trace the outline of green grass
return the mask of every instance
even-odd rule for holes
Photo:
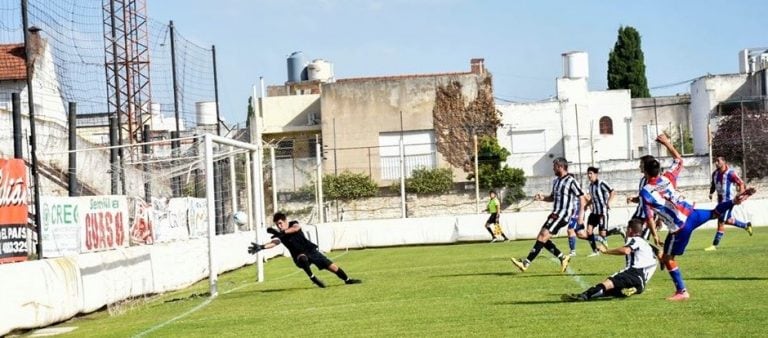
[[[317,273],[329,287],[325,289],[316,288],[286,257],[266,263],[266,283],[254,284],[255,268],[251,266],[220,276],[220,295],[206,305],[207,280],[187,289],[154,297],[133,306],[124,305],[122,315],[111,315],[105,311],[73,319],[57,326],[78,327],[70,336],[124,337],[137,335],[155,327],[147,336],[209,337],[214,336],[329,336],[596,336],[766,336],[765,315],[768,308],[768,257],[765,243],[768,238],[768,229],[757,228],[753,238],[736,228],[729,228],[719,251],[705,253],[702,249],[710,244],[714,230],[697,230],[685,255],[678,260],[692,297],[685,303],[672,303],[664,299],[675,291],[667,271],[657,271],[644,294],[621,300],[609,300],[580,303],[561,303],[558,297],[563,293],[579,292],[623,267],[623,256],[586,257],[588,243],[578,242],[579,255],[572,260],[573,275],[559,273],[557,264],[545,250],[526,273],[519,273],[509,262],[508,257],[526,255],[533,241],[488,244],[484,243],[357,250],[329,254],[351,277],[364,279],[364,284],[345,286],[331,273],[324,271]],[[562,238],[555,241],[560,248],[567,248],[567,241]],[[619,243],[618,237],[610,237],[611,247]],[[171,319],[180,316],[177,320],[156,328]]]

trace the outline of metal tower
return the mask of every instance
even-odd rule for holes
[[[108,113],[117,113],[120,126],[120,143],[135,143],[141,141],[141,134],[142,126],[151,123],[150,105],[151,100],[149,42],[146,0],[103,0],[103,13],[105,52],[105,67],[107,83],[108,105]]]

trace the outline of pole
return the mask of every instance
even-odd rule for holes
[[[238,209],[238,197],[236,179],[237,178],[235,165],[236,157],[233,155],[228,158],[229,164],[230,189],[232,210],[233,214],[241,210]],[[236,233],[239,229],[237,224],[235,224],[234,228]],[[229,148],[230,152],[234,152],[234,147],[230,146]]]
[[[110,146],[110,152],[111,194],[116,195],[118,194],[119,174],[118,170],[119,166],[119,153],[117,148],[115,148],[118,144],[118,127],[119,129],[118,120],[119,114],[111,114],[109,117],[109,122],[110,126],[109,130]],[[152,201],[147,201],[145,202],[149,203]]]
[[[657,104],[655,96],[653,99],[654,117],[655,133],[657,137],[659,134],[658,125]],[[657,142],[653,142],[656,144],[657,150],[657,156],[661,156],[660,150],[661,145]]]
[[[179,136],[179,131],[171,131],[171,142],[172,156],[177,157],[179,156],[180,141],[178,140]],[[177,176],[172,176],[171,181],[172,195],[175,197],[179,197],[181,194],[181,177]],[[212,173],[207,173],[208,175],[212,175]]]
[[[475,187],[476,209],[476,213],[480,214],[480,206],[479,183],[479,162],[478,143],[478,139],[477,134],[473,133],[474,153],[474,163],[475,183]]]
[[[583,183],[581,177],[582,179],[582,164],[581,145],[580,132],[579,121],[578,106],[579,105],[575,104],[576,130],[577,137],[576,138],[578,162],[578,167],[579,175],[578,175],[580,183],[581,184]]]
[[[13,129],[14,151],[14,158],[19,159],[23,158],[23,150],[22,146],[23,138],[22,123],[21,110],[20,97],[19,93],[12,93],[12,107]]]
[[[278,210],[277,187],[277,179],[276,162],[275,147],[271,145],[270,150],[271,171],[272,187],[272,195],[273,209],[273,213],[277,213],[279,209]]]
[[[254,181],[259,176],[258,171],[260,170],[259,165],[260,159],[258,159],[259,154],[258,150],[254,151],[251,151],[249,155],[254,159],[245,165],[249,167],[250,174],[246,177],[250,182],[250,177],[253,177]],[[256,254],[257,276],[257,282],[263,282],[265,278],[264,273],[264,261],[262,257],[262,251]],[[256,243],[262,243],[262,223],[259,221],[253,223]],[[255,184],[248,184],[248,191],[251,196],[256,197],[262,193],[259,190],[263,191],[259,185]],[[249,206],[249,210],[252,209],[255,215],[256,214],[260,213],[259,208],[259,198],[252,198]]]
[[[174,25],[172,19],[169,23],[170,38],[171,60],[172,76],[173,92],[175,124],[176,132],[178,137],[180,130],[180,116],[179,97],[178,93],[177,72],[176,68],[175,47],[175,30]],[[218,101],[217,106],[218,108]]]
[[[324,223],[325,216],[324,213],[323,185],[322,182],[322,151],[318,135],[316,135],[316,150],[317,172],[317,183],[318,181],[317,189],[319,209],[318,213],[319,217],[319,223]]]
[[[334,146],[333,152],[334,162],[334,175],[337,175],[337,153],[336,134],[336,129],[335,116],[333,119],[333,138],[334,142],[333,146]]]
[[[684,155],[685,153],[685,135],[683,134],[683,130],[682,125],[678,125],[678,127],[681,143],[680,153]]]
[[[712,139],[711,124],[711,120],[708,121],[707,130],[707,134],[709,154],[709,173],[712,173],[714,169],[713,168],[713,154]]]
[[[117,36],[115,4],[115,0],[110,0],[112,57],[112,69],[114,76],[115,113],[116,117],[115,141],[113,144],[111,135],[110,145],[115,146],[122,145],[123,136],[122,133],[122,115],[120,111],[121,105],[120,87],[119,82],[118,67]],[[122,183],[123,192],[125,192],[125,183],[122,171],[123,167],[123,161],[124,155],[122,146],[117,149],[115,161],[111,162],[112,168],[113,179]],[[112,183],[115,185],[112,194],[117,194],[117,183]]]
[[[37,238],[37,243],[36,247],[38,259],[42,259],[43,248],[42,241],[40,198],[40,183],[36,150],[36,134],[34,104],[33,85],[32,78],[34,65],[30,63],[31,57],[33,51],[30,45],[30,41],[28,19],[28,0],[21,0],[22,21],[25,50],[26,85],[28,96],[28,108],[29,116],[32,170],[34,189],[34,215],[35,227]]]
[[[401,204],[401,218],[407,218],[406,200],[405,177],[405,152],[403,130],[403,114],[400,110],[400,138],[399,143],[400,165],[400,182]]]
[[[78,196],[77,165],[77,153],[75,152],[77,148],[76,115],[76,102],[69,102],[68,108],[69,147],[68,170],[68,188],[69,196],[72,197]]]
[[[150,164],[144,163],[142,167],[144,174],[144,179],[145,201],[151,202],[152,193],[151,182]],[[142,140],[145,142],[142,146],[142,152],[144,156],[144,160],[146,161],[151,153],[151,146],[148,142],[150,141],[150,125],[144,125],[142,132]]]
[[[745,127],[744,116],[744,108],[743,101],[744,100],[740,101],[741,121],[741,130],[740,130],[742,145],[742,172],[745,183],[748,178],[747,165],[746,142],[744,132]]]
[[[246,204],[245,207],[247,211],[248,219],[248,230],[254,230],[254,221],[255,217],[254,212],[254,195],[253,197],[254,188],[252,184],[252,178],[253,168],[251,164],[251,157],[255,155],[253,151],[246,154],[245,159],[245,174],[246,198],[249,203]]]
[[[221,125],[220,110],[218,90],[217,64],[216,57],[216,50],[215,45],[212,45],[212,56],[213,70],[214,90],[214,94],[216,105],[216,112],[217,122],[216,127],[217,135],[221,137]]]
[[[209,134],[204,135],[204,152],[206,179],[206,192],[207,200],[208,222],[208,248],[209,280],[210,298],[217,297],[217,273],[214,256],[214,244],[216,221],[215,217],[216,212],[215,207],[215,201],[212,197],[215,193],[214,188],[213,147],[213,143]]]

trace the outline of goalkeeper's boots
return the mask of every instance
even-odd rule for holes
[[[561,272],[565,272],[568,267],[569,262],[571,258],[572,257],[568,255],[564,255],[560,258],[561,268]]]
[[[521,272],[525,272],[528,268],[530,266],[530,262],[527,259],[519,260],[513,257],[511,258],[510,258],[512,262]]]
[[[316,276],[312,276],[314,277],[311,277],[312,282],[316,285],[321,288],[325,288],[325,284],[318,278]]]
[[[746,225],[745,229],[749,235],[749,236],[753,236],[753,229],[752,224],[751,222],[747,222],[747,227]]]
[[[625,297],[629,297],[637,293],[637,288],[633,287],[629,287],[631,288],[624,288],[621,290],[621,294]]]
[[[352,284],[358,284],[362,283],[362,281],[358,279],[354,279],[350,278],[344,281],[344,283],[349,285]]]

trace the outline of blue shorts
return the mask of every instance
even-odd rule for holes
[[[713,218],[715,214],[713,210],[703,209],[695,209],[688,217],[683,227],[674,233],[669,233],[666,238],[664,244],[664,253],[668,255],[675,255],[673,256],[683,255],[684,251],[688,244],[691,236],[694,230]]]
[[[574,230],[578,232],[584,229],[584,227],[583,225],[579,226],[578,221],[578,216],[575,216],[571,218],[568,224],[568,229]]]
[[[728,209],[718,217],[719,222],[724,222],[728,220],[729,218],[733,217],[732,213],[732,209]]]

